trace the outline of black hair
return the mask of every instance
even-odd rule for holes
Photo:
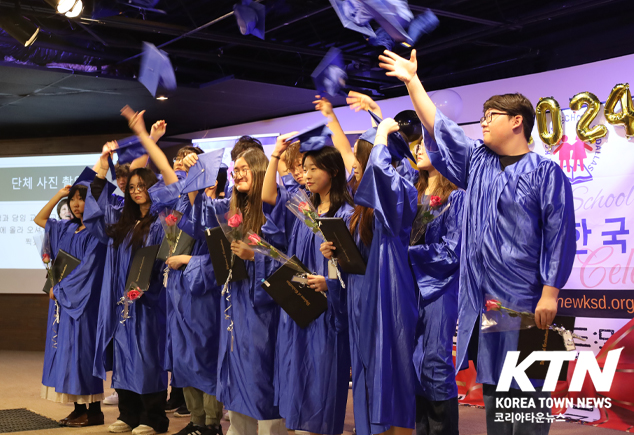
[[[345,165],[342,157],[339,151],[335,147],[327,146],[319,150],[307,152],[303,154],[302,165],[309,156],[317,167],[325,171],[331,176],[330,205],[328,212],[326,214],[327,217],[334,217],[335,214],[344,203],[348,203],[349,205],[353,205],[353,200],[347,185]],[[311,200],[316,209],[321,202],[320,194],[311,194]]]
[[[264,151],[261,141],[257,139],[250,136],[241,136],[236,142],[231,152],[231,159],[235,162],[240,154],[250,148],[259,148],[263,153]]]
[[[125,196],[123,209],[119,221],[107,228],[107,233],[109,237],[113,238],[113,244],[116,249],[123,243],[129,233],[132,231],[133,233],[128,246],[132,247],[133,251],[143,246],[146,236],[149,231],[151,225],[157,217],[148,212],[145,217],[141,217],[140,207],[132,198],[129,191],[130,180],[136,175],[140,178],[146,189],[148,189],[158,181],[156,176],[150,169],[144,168],[138,168],[130,172],[128,180],[124,194]]]
[[[79,192],[80,198],[85,202],[87,195],[88,188],[83,185],[79,184],[77,185],[73,185],[69,191],[67,198],[68,207],[72,217],[71,222],[81,225],[81,219],[74,215],[70,206],[70,202],[77,192]]]
[[[117,163],[115,166],[115,171],[116,177],[117,179],[123,177],[128,177],[130,172],[130,163],[122,164]]]
[[[528,143],[530,140],[535,120],[535,111],[530,101],[523,95],[519,93],[513,94],[495,95],[489,98],[483,105],[483,113],[490,109],[500,110],[507,113],[509,118],[516,116],[522,116],[523,133]]]
[[[183,156],[183,157],[189,154],[194,153],[198,155],[203,154],[204,152],[201,148],[189,145],[183,147],[177,152],[177,156]]]
[[[217,182],[218,184],[216,190],[216,196],[218,197],[219,193],[223,193],[225,189],[227,182],[228,172],[227,168],[220,168],[218,172],[217,178]]]

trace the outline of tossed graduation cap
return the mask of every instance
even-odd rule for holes
[[[300,140],[300,152],[303,153],[311,151],[316,151],[326,146],[334,146],[331,136],[332,132],[327,126],[328,120],[324,119],[318,123],[310,126],[302,130],[287,140],[288,143],[292,143]]]
[[[388,135],[387,146],[388,150],[394,159],[401,160],[406,157],[415,162],[416,162],[412,154],[408,144],[399,132],[395,132]],[[374,144],[375,139],[378,126],[382,121],[380,117],[371,111],[367,111],[372,117],[377,125],[377,127],[372,128],[363,133],[359,138]]]
[[[400,0],[362,0],[363,5],[372,17],[389,35],[395,42],[403,42],[413,46],[414,42],[404,28],[407,28],[414,17],[406,1]]]
[[[317,92],[320,94],[326,93],[331,96],[336,96],[342,93],[341,89],[346,85],[347,75],[344,69],[344,63],[342,54],[339,49],[332,47],[325,56],[311,75],[313,79]]]
[[[73,186],[78,185],[82,185],[88,187],[92,182],[97,174],[94,170],[89,167],[85,167],[81,174],[78,177],[73,184]]]
[[[137,136],[131,136],[117,141],[118,145],[116,151],[118,155],[118,163],[121,164],[129,163],[142,156],[147,153],[146,152]]]
[[[427,9],[426,11],[420,14],[409,23],[408,33],[414,44],[416,44],[421,37],[432,32],[437,28],[439,24],[439,20],[435,14],[431,10]]]
[[[254,2],[251,0],[242,0],[241,3],[237,3],[233,8],[236,19],[242,35],[252,35],[261,39],[265,39],[265,6],[262,4]]]
[[[386,49],[392,51],[395,44],[394,40],[383,28],[379,28],[375,31],[376,35],[375,37],[369,37],[368,42],[373,46],[382,46]]]
[[[175,75],[172,65],[166,52],[158,49],[151,43],[143,42],[144,49],[140,69],[139,80],[150,92],[155,97],[159,83],[162,83],[164,88],[169,90],[173,90],[177,87]]]
[[[358,1],[352,2],[349,0],[339,1],[341,0],[329,0],[332,6],[344,27],[362,34],[368,37],[376,37],[375,33],[369,23],[369,17],[365,17],[359,16],[359,13],[363,14],[363,12],[358,6]]]
[[[187,177],[183,182],[183,187],[180,193],[188,193],[201,190],[214,185],[216,181],[219,170],[222,164],[222,159],[224,152],[223,148],[208,152],[198,155],[198,162],[190,168]]]

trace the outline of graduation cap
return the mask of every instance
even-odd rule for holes
[[[156,96],[156,92],[160,81],[165,89],[172,90],[176,89],[176,80],[173,68],[166,52],[158,49],[151,43],[143,42],[144,49],[140,69],[139,80],[150,92],[152,96]]]
[[[331,138],[332,132],[327,126],[328,120],[324,119],[318,123],[302,130],[287,140],[288,144],[296,141],[300,141],[300,153],[303,153],[311,151],[316,151],[326,146],[334,146]]]
[[[187,177],[184,181],[183,187],[180,193],[187,193],[201,190],[214,185],[216,181],[218,173],[222,165],[222,158],[224,153],[224,149],[219,149],[198,155],[198,162],[190,168]]]
[[[375,32],[369,24],[369,17],[364,15],[362,10],[358,5],[358,0],[354,1],[346,0],[342,1],[338,0],[329,0],[332,6],[344,27],[345,28],[358,32],[368,37],[376,37]]]
[[[423,36],[430,33],[437,28],[439,24],[439,20],[436,16],[431,10],[427,9],[426,11],[416,17],[410,24],[408,29],[408,33],[414,44]]]
[[[391,52],[395,44],[394,39],[382,28],[380,28],[375,31],[376,35],[375,37],[370,37],[368,40],[369,43],[374,46],[382,46]]]
[[[344,64],[343,57],[339,49],[332,47],[325,56],[311,75],[318,93],[321,94],[326,93],[333,97],[341,93],[341,88],[344,86],[348,76],[344,70]]]
[[[131,136],[118,141],[118,147],[116,151],[118,155],[118,163],[121,164],[129,163],[142,156],[146,154],[146,150],[144,148],[141,144],[139,138],[136,136]]]
[[[402,160],[405,156],[414,162],[416,162],[412,154],[408,144],[398,131],[388,135],[387,147],[394,160]],[[370,129],[363,133],[359,138],[374,144],[378,127],[382,120],[379,116],[370,111],[368,111],[378,126]]]
[[[73,185],[74,186],[78,185],[82,185],[88,187],[92,182],[97,174],[94,170],[88,167],[86,167],[75,181]]]
[[[395,42],[403,42],[413,46],[414,42],[410,36],[405,30],[413,19],[414,17],[406,1],[400,0],[362,0],[363,6],[372,17],[389,35]]]
[[[242,2],[234,5],[233,11],[242,35],[252,35],[261,39],[265,39],[265,6],[259,3],[254,2],[251,0],[242,0]]]

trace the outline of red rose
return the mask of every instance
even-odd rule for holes
[[[442,203],[441,197],[433,195],[430,199],[430,206],[432,207],[436,207],[441,205]]]
[[[132,289],[128,293],[128,299],[131,300],[135,300],[141,297],[142,293],[141,291]]]
[[[42,261],[46,264],[50,263],[50,255],[48,254],[43,254],[42,259]]]
[[[228,219],[228,223],[229,227],[235,228],[239,227],[242,222],[242,218],[240,214],[236,213]]]
[[[500,310],[502,306],[500,302],[494,299],[490,299],[492,300],[487,300],[485,304],[486,311],[495,310]]]
[[[249,241],[251,245],[257,245],[261,240],[261,239],[257,234],[253,233],[248,236]]]
[[[300,204],[299,202],[298,209],[303,213],[309,211],[310,211],[310,207],[308,203],[306,202],[301,202]]]
[[[172,226],[173,226],[178,222],[178,218],[172,214],[169,214],[165,219],[166,224],[171,227]]]

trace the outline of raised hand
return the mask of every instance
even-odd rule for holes
[[[330,118],[334,117],[333,107],[330,101],[325,97],[321,97],[320,95],[316,95],[317,100],[313,101],[313,104],[315,104],[315,110],[320,110],[324,117]]]
[[[198,155],[195,153],[190,153],[183,158],[182,162],[185,167],[186,167],[187,171],[189,171],[189,168],[195,164],[198,160]]]
[[[370,110],[375,113],[380,110],[378,104],[370,97],[361,93],[354,91],[349,91],[346,101],[352,111],[358,112],[362,110],[366,111]]]
[[[67,197],[69,193],[72,186],[70,185],[66,185],[57,192],[56,196],[60,198]]]
[[[379,55],[379,66],[387,71],[386,75],[398,78],[398,79],[407,84],[416,76],[417,66],[416,50],[412,50],[409,61],[390,51],[385,50],[383,55]]]
[[[399,130],[399,124],[392,118],[385,118],[379,125],[377,129],[377,136],[381,134],[386,136]]]
[[[288,133],[278,136],[276,140],[276,144],[274,150],[274,154],[281,156],[281,152],[282,154],[288,147],[288,146],[292,143],[288,141],[289,138],[297,134],[299,132],[296,131]]]
[[[159,140],[166,132],[166,128],[167,124],[164,120],[159,120],[152,125],[150,135],[155,142]]]
[[[143,117],[145,110],[136,113],[133,109],[126,105],[125,107],[121,109],[121,115],[125,117],[128,121],[128,124],[130,128],[135,135],[140,136],[147,133]]]

